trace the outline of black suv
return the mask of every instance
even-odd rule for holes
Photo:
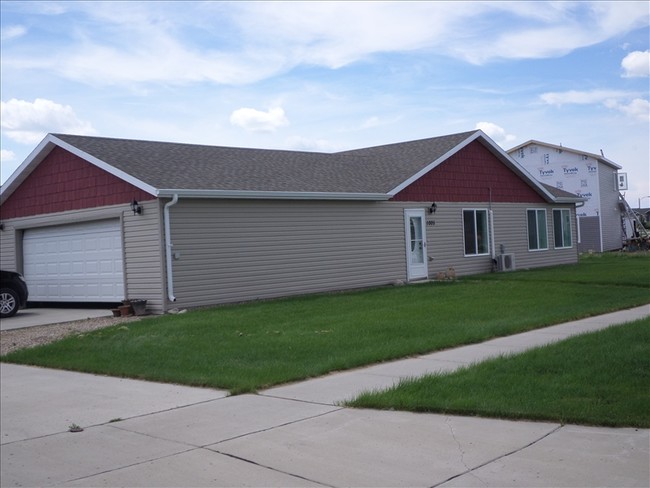
[[[21,274],[14,272],[0,270],[0,318],[6,318],[15,315],[19,309],[25,307],[28,299],[28,290],[26,282]]]

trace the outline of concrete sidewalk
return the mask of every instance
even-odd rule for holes
[[[650,306],[646,306],[416,358],[331,375],[310,381],[274,388],[255,395],[228,396],[224,391],[168,385],[6,364],[0,366],[2,386],[0,484],[6,486],[457,486],[650,486],[650,429],[615,429],[452,416],[348,409],[337,404],[367,388],[390,386],[401,378],[454,368],[498,354],[513,352],[650,315]],[[84,432],[67,432],[72,423],[83,426]]]

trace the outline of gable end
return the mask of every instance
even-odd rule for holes
[[[392,200],[403,201],[487,202],[542,203],[546,201],[530,185],[509,168],[480,142],[475,140],[454,154],[435,168],[395,195]]]
[[[2,218],[6,219],[58,212],[129,203],[134,199],[141,201],[155,199],[152,195],[87,162],[83,159],[59,147],[55,147],[16,190],[12,193],[2,205]]]

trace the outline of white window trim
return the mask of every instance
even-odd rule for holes
[[[553,208],[551,214],[552,212],[553,228],[553,234],[554,232],[553,239],[554,249],[569,249],[573,248],[573,232],[571,222],[571,213],[570,209],[562,208]],[[564,212],[569,212],[569,227],[570,233],[571,245],[567,246],[566,245],[560,246],[555,246],[555,211],[559,211],[561,216],[560,218],[561,220],[560,222],[562,226],[562,231],[564,231],[564,220],[562,216]],[[564,237],[562,234],[562,241],[564,245]]]
[[[486,256],[490,255],[491,244],[490,223],[490,216],[489,212],[487,208],[463,208],[461,216],[462,220],[463,247],[464,257],[468,258]],[[476,238],[478,236],[477,227],[476,211],[485,212],[486,217],[487,247],[487,251],[484,253],[468,254],[465,252],[466,246],[465,225],[464,216],[465,211],[470,211],[474,212],[474,233]],[[478,247],[476,241],[475,244],[478,252]]]
[[[548,223],[548,217],[546,208],[526,208],[526,239],[529,252],[533,252],[548,251],[549,247],[548,239],[549,241]],[[528,217],[528,211],[535,211],[536,226],[539,227],[538,221],[537,220],[538,216],[537,211],[544,211],[544,217],[546,229],[546,247],[539,247],[535,249],[531,249],[529,240]],[[539,234],[537,237],[538,244],[539,246]]]

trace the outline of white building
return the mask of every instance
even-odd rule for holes
[[[618,171],[621,167],[604,156],[533,140],[531,140],[509,150],[508,153],[540,182],[575,194],[586,199],[585,204],[577,208],[578,230],[578,252],[594,251],[599,252],[621,249],[623,241],[621,211],[619,204],[620,189],[625,189],[619,181]]]

